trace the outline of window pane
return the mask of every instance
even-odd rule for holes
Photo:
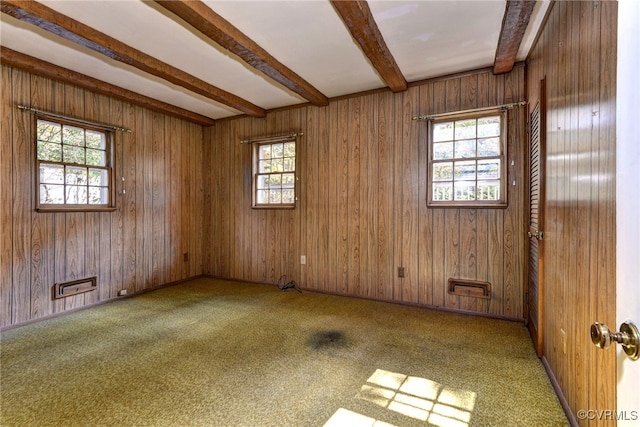
[[[87,204],[87,200],[88,192],[86,186],[66,186],[66,196],[65,200],[67,204]]]
[[[454,183],[454,200],[458,201],[459,200],[475,200],[475,181],[459,181]]]
[[[271,172],[271,160],[261,160],[259,163],[258,173],[267,173]]]
[[[269,191],[267,190],[257,190],[256,195],[257,203],[262,204],[263,204],[267,203],[268,199],[268,195]]]
[[[478,160],[478,165],[477,169],[478,173],[477,175],[477,179],[500,179],[500,159],[492,159],[490,160]]]
[[[494,181],[478,181],[477,188],[477,200],[500,200],[500,183],[499,179]]]
[[[39,196],[41,204],[64,204],[64,185],[41,184],[39,188]]]
[[[60,165],[54,165],[41,163],[39,168],[40,170],[40,183],[63,184],[64,182],[64,166]]]
[[[289,187],[293,187],[295,182],[295,175],[293,174],[283,174],[282,176],[282,180],[283,186]]]
[[[500,117],[498,116],[483,118],[478,119],[478,138],[498,136],[500,135]]]
[[[478,157],[500,156],[500,137],[495,138],[479,139],[478,142]]]
[[[437,163],[433,165],[433,180],[436,181],[444,181],[442,180],[453,181],[453,162],[446,162],[444,163]]]
[[[449,201],[453,200],[453,185],[452,181],[447,183],[433,183],[433,190],[432,199],[435,201]]]
[[[433,158],[434,160],[438,160],[453,159],[453,142],[445,142],[443,143],[437,143],[433,144],[433,151],[434,149]]]
[[[87,169],[79,167],[67,167],[66,169],[65,180],[66,184],[71,185],[87,185]]]
[[[265,189],[269,188],[269,175],[258,175],[256,183],[258,189]]]
[[[88,198],[88,204],[108,204],[109,200],[108,193],[108,187],[89,187],[88,190],[89,191]]]
[[[78,146],[85,146],[84,137],[84,129],[70,126],[64,126],[63,131],[63,143]]]
[[[88,175],[89,185],[98,186],[108,186],[109,182],[109,175],[107,170],[101,169],[97,169],[89,168]]]
[[[282,203],[288,204],[292,204],[295,200],[294,191],[293,189],[286,189],[282,191]]]
[[[87,130],[86,133],[86,146],[89,148],[104,150],[106,149],[106,145],[105,134],[97,131]]]
[[[284,159],[284,167],[283,171],[295,171],[295,158],[289,157],[285,158]]]
[[[274,174],[270,176],[270,188],[274,189],[274,188],[278,189],[281,188],[282,184],[282,175],[278,174]]]
[[[258,153],[259,159],[270,159],[271,157],[271,145],[261,145],[259,148]]]
[[[57,143],[41,142],[40,140],[37,144],[37,156],[39,160],[43,160],[61,162],[62,160],[62,145]]]
[[[462,162],[455,162],[454,170],[454,174],[455,180],[476,180],[476,166],[475,161],[464,161]]]
[[[87,149],[86,152],[86,165],[102,166],[106,166],[106,152],[101,150]]]
[[[284,163],[282,158],[275,158],[271,161],[272,163],[272,171],[275,172],[282,172],[284,167]]]
[[[269,203],[280,204],[281,204],[282,200],[282,190],[270,190],[269,193]]]
[[[287,157],[295,157],[295,142],[288,142],[284,144],[284,156]]]
[[[475,138],[470,140],[463,140],[455,142],[455,158],[476,158],[476,142]]]
[[[272,145],[272,158],[284,157],[283,156],[283,144],[281,143],[277,143]]]
[[[67,163],[72,163],[85,164],[85,148],[68,145],[63,145],[63,161]]]
[[[453,139],[453,122],[447,122],[445,123],[435,123],[433,126],[433,142],[452,141]]]
[[[62,128],[60,124],[48,122],[41,120],[37,120],[37,140],[40,141],[50,142],[61,143],[61,134]]]
[[[476,138],[476,125],[477,119],[468,119],[470,120],[455,121],[455,140],[464,139]]]

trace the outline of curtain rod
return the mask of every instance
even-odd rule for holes
[[[304,136],[304,133],[300,132],[298,133],[294,133],[289,135],[277,136],[261,138],[241,140],[240,143],[243,144],[248,144],[266,142],[276,141],[290,139],[294,139],[300,136]]]
[[[453,112],[442,113],[430,115],[415,116],[411,119],[415,121],[430,120],[440,117],[453,115],[485,111],[498,109],[505,110],[509,110],[522,105],[527,105],[527,101],[522,101],[520,102],[512,103],[495,106],[491,107],[487,107],[475,109],[462,110]]]
[[[65,120],[79,124],[106,129],[130,133],[132,132],[130,129],[117,126],[100,123],[92,122],[72,117],[62,115],[41,110],[31,107],[23,105],[17,105],[18,109],[38,115]]]

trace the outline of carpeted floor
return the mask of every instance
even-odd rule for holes
[[[3,332],[1,338],[0,425],[5,426],[460,426],[562,426],[569,425],[522,324],[383,303],[290,290],[281,293],[276,287],[208,279],[200,279]]]

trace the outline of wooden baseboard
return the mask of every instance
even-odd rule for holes
[[[571,426],[574,427],[578,427],[579,423],[566,398],[554,373],[546,358],[543,356],[541,360],[553,388],[557,396]]]

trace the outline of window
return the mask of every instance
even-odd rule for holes
[[[296,199],[295,191],[296,145],[295,139],[289,139],[276,142],[258,143],[253,143],[253,207],[284,208],[294,208]]]
[[[36,175],[37,195],[36,205],[38,210],[71,210],[76,211],[109,210],[114,209],[111,151],[112,132],[49,118],[37,118],[36,129],[36,147],[37,171]]]
[[[506,186],[505,145],[504,141],[506,122],[504,111],[496,111],[444,117],[431,120],[429,132],[430,144],[428,205],[433,206],[460,206],[493,207],[506,206]]]

